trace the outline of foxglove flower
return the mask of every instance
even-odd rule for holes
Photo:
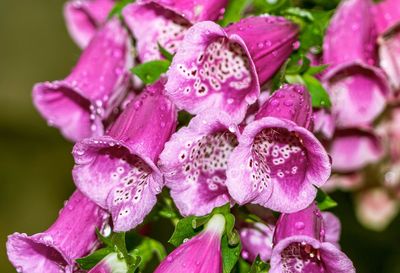
[[[297,25],[279,17],[263,16],[243,19],[239,22],[224,28],[210,21],[198,23],[190,28],[175,56],[168,72],[168,81],[166,85],[166,90],[177,106],[193,114],[197,114],[211,108],[215,108],[228,113],[238,123],[244,119],[248,105],[253,104],[259,96],[260,86],[270,79],[291,53],[298,31]]]
[[[53,225],[46,231],[30,236],[25,234],[15,233],[9,236],[7,243],[7,251],[9,259],[18,272],[41,273],[60,273],[58,272],[72,273],[75,265],[75,259],[86,255],[96,248],[99,244],[96,234],[96,229],[102,229],[108,221],[108,214],[78,191],[75,191],[60,213],[59,217]]]
[[[149,87],[140,95],[132,101],[104,136],[86,139],[76,144],[73,150],[75,162],[73,173],[75,183],[81,191],[98,204],[111,212],[115,231],[128,231],[142,222],[145,216],[149,213],[156,202],[156,196],[161,190],[163,183],[161,172],[155,164],[166,142],[175,130],[177,117],[175,107],[163,94],[164,86],[162,82],[158,82]]]
[[[215,111],[209,111],[197,116],[192,119],[187,127],[182,128],[172,136],[161,155],[159,164],[165,178],[166,186],[171,189],[171,194],[180,212],[183,216],[192,215],[202,216],[211,212],[213,208],[221,206],[231,200],[227,189],[225,185],[227,164],[228,159],[233,149],[237,146],[239,131],[233,120],[226,113]]]
[[[175,273],[179,272],[202,273],[222,273],[221,241],[221,238],[225,229],[225,217],[219,214],[215,214],[210,220],[202,232],[180,246],[171,253],[158,267],[153,273]]]
[[[382,187],[378,188],[368,189],[359,193],[356,199],[356,215],[361,224],[368,228],[373,230],[380,231],[384,230],[392,221],[396,217],[398,213],[400,208],[400,204],[398,200],[392,197],[389,192]]]
[[[330,154],[332,158],[332,168],[337,171],[344,172],[348,172],[358,170],[364,167],[368,164],[376,162],[380,160],[384,154],[384,149],[379,138],[369,130],[352,129],[343,130],[337,131],[332,142],[330,150]]]
[[[87,46],[99,27],[104,23],[115,2],[114,0],[71,0],[66,2],[64,6],[64,14],[66,25],[70,35],[79,47],[84,48]]]
[[[129,55],[129,45],[127,32],[117,20],[112,20],[105,25],[96,35],[83,53],[71,74],[61,81],[47,82],[36,84],[33,89],[33,98],[35,106],[44,118],[52,125],[59,128],[64,136],[70,140],[77,141],[90,136],[103,134],[102,120],[106,119],[123,98],[128,88],[130,75],[126,72],[131,65],[131,59]]]
[[[333,137],[335,130],[335,119],[333,115],[328,111],[325,109],[320,109],[316,111],[315,110],[313,119],[314,123],[313,132],[316,133],[321,133],[325,138],[330,139]]]
[[[117,253],[113,253],[109,254],[99,262],[96,266],[91,269],[88,273],[124,273],[128,272],[128,268],[126,262],[123,260],[118,258],[118,257]]]
[[[372,5],[369,0],[343,0],[331,22],[324,40],[324,50],[323,59],[324,63],[330,65],[329,69],[322,79],[330,94],[333,106],[332,109],[338,127],[348,127],[364,125],[370,123],[381,113],[385,106],[386,98],[390,92],[384,73],[379,69],[373,66],[376,58],[375,54],[375,46],[376,32],[374,27],[373,20],[370,10]]]
[[[317,189],[313,186],[322,186],[327,180],[330,174],[330,163],[328,155],[321,144],[311,132],[306,129],[310,127],[312,110],[310,94],[302,85],[284,85],[281,89],[275,92],[263,106],[256,116],[256,120],[246,126],[239,139],[239,145],[234,149],[228,162],[227,181],[227,187],[232,198],[240,204],[253,203],[281,212],[294,212],[306,207],[315,199]]]
[[[352,263],[346,255],[340,251],[338,247],[329,240],[337,241],[340,230],[340,222],[331,214],[324,217],[313,203],[307,208],[294,214],[282,214],[278,221],[274,237],[274,246],[271,259],[271,266],[270,273],[292,272],[307,273],[321,272],[326,273],[330,272],[341,273],[354,273],[355,269]],[[334,220],[333,224],[328,222]]]
[[[399,58],[400,54],[400,6],[398,0],[385,0],[376,4],[373,9],[375,21],[379,36],[378,40],[379,48],[380,65],[385,71],[388,76],[393,88],[397,91],[400,91],[400,62]]]
[[[257,256],[260,256],[260,259],[266,262],[270,260],[271,256],[273,243],[272,243],[275,226],[273,225],[266,225],[262,223],[256,223],[251,227],[245,227],[240,230],[240,235],[242,246],[242,257],[247,260],[251,262],[255,260]]]
[[[206,20],[215,20],[222,14],[227,3],[227,0],[208,0],[192,1],[180,0],[176,1],[162,0],[157,1],[153,0],[142,0],[135,3],[131,4],[124,8],[123,13],[124,18],[127,24],[136,38],[139,59],[143,62],[162,58],[157,44],[159,44],[171,53],[175,53],[179,46],[188,28],[194,23]]]

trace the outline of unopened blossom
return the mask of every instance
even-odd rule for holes
[[[363,174],[359,172],[350,172],[352,173],[338,174],[333,174],[322,188],[323,190],[327,192],[331,192],[338,189],[344,191],[353,191],[360,188],[363,184],[364,180]]]
[[[251,262],[255,260],[258,255],[262,261],[266,262],[270,260],[272,251],[273,242],[273,236],[275,228],[275,225],[266,225],[262,223],[256,222],[251,227],[247,227],[240,229],[240,235],[242,246],[242,257],[247,260]]]
[[[79,47],[84,48],[88,45],[90,41],[95,34],[99,27],[106,21],[107,17],[115,3],[115,0],[69,0],[64,5],[64,16],[66,23],[67,29],[72,38],[76,43]]]
[[[228,162],[227,181],[227,187],[232,198],[240,204],[253,203],[281,212],[293,212],[305,208],[314,200],[317,190],[315,186],[320,187],[326,182],[330,174],[331,167],[329,158],[323,146],[310,131],[312,110],[311,103],[311,97],[303,85],[285,85],[273,94],[261,108],[254,121],[246,126],[239,138],[239,144],[233,151]]]
[[[332,158],[332,167],[335,171],[348,172],[359,170],[369,164],[378,162],[384,155],[384,148],[379,137],[370,130],[368,129],[343,129],[336,132],[330,148],[330,154]]]
[[[95,266],[90,270],[89,269],[88,273],[126,273],[128,272],[128,268],[126,262],[122,259],[119,258],[117,253],[113,253],[109,254],[105,257]]]
[[[188,28],[194,23],[206,20],[216,20],[222,15],[228,0],[205,0],[195,1],[179,0],[175,1],[163,0],[140,0],[125,7],[123,11],[123,17],[137,41],[138,58],[143,62],[162,58],[158,44],[173,54],[177,51]]]
[[[213,208],[221,206],[226,203],[231,201],[228,191],[225,184],[226,180],[226,171],[229,156],[238,143],[239,130],[230,116],[225,113],[211,110],[197,116],[192,119],[187,127],[183,127],[172,136],[169,142],[166,143],[165,148],[160,157],[159,165],[164,175],[166,186],[171,189],[171,195],[174,200],[176,205],[183,216],[192,215],[202,216],[211,212]]]
[[[30,236],[23,233],[14,233],[8,237],[7,246],[7,253],[9,259],[18,272],[35,273],[58,273],[62,272],[67,273],[72,273],[75,266],[75,259],[82,257],[88,254],[99,245],[96,233],[96,229],[102,230],[108,222],[108,214],[98,206],[78,191],[74,193],[61,211],[59,216],[55,223],[46,231]]]
[[[379,51],[380,65],[385,71],[394,90],[400,91],[400,3],[396,0],[385,0],[378,3],[374,6],[373,13],[379,36],[378,39]]]
[[[332,103],[332,114],[335,116],[337,127],[351,127],[369,124],[382,112],[385,106],[387,97],[390,91],[385,75],[382,70],[374,66],[376,62],[375,50],[376,36],[376,32],[371,11],[372,4],[370,0],[343,0],[339,6],[329,25],[324,41],[323,62],[329,66],[322,79],[330,95]]]
[[[78,63],[64,80],[40,83],[36,84],[33,89],[33,101],[40,114],[47,120],[49,124],[58,128],[65,137],[73,141],[78,141],[84,138],[103,134],[103,126],[102,121],[108,118],[124,97],[130,83],[130,77],[126,70],[131,67],[132,59],[129,52],[130,48],[127,31],[122,26],[118,20],[111,20],[98,31],[79,59]]]
[[[129,104],[104,136],[85,139],[74,146],[73,153],[75,164],[73,171],[74,182],[81,191],[98,204],[109,211],[112,215],[115,231],[127,231],[140,224],[156,203],[156,195],[160,192],[163,185],[163,179],[159,168],[155,165],[166,141],[170,138],[171,134],[175,131],[177,116],[175,107],[163,93],[164,89],[164,84],[160,81],[150,86],[133,100]]]
[[[219,214],[216,214],[211,218],[202,232],[181,245],[170,254],[167,257],[157,268],[153,273],[175,273],[179,272],[202,273],[222,273],[221,239],[225,229],[225,217]]]
[[[359,221],[365,226],[373,230],[381,231],[385,229],[397,215],[400,208],[400,204],[398,200],[394,199],[386,189],[382,187],[376,188],[368,189],[359,193],[356,197],[356,215]]]
[[[290,214],[282,214],[278,220],[274,236],[274,245],[272,253],[270,273],[280,273],[284,272],[297,273],[355,273],[355,268],[350,260],[338,247],[337,243],[340,233],[340,223],[334,215],[328,214],[323,216],[314,203],[304,210]]]
[[[295,24],[281,17],[265,16],[250,17],[223,28],[215,23],[209,21],[197,23],[189,29],[183,41],[174,58],[168,73],[168,81],[166,85],[166,89],[169,95],[178,107],[194,114],[213,108],[226,112],[238,123],[244,119],[248,106],[255,103],[260,93],[260,86],[269,80],[290,55],[293,49],[293,43],[297,40],[298,28]]]

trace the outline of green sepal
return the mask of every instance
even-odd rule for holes
[[[260,256],[257,256],[253,263],[249,272],[250,273],[268,273],[270,268],[270,265],[266,263],[261,260]]]
[[[331,198],[330,196],[320,189],[319,188],[317,194],[316,198],[317,204],[319,208],[321,211],[328,210],[328,209],[336,207],[338,205],[336,201]]]
[[[166,60],[153,60],[155,61],[151,61],[144,63],[140,64],[132,68],[131,67],[131,72],[137,76],[146,84],[151,84],[157,81],[160,77],[160,76],[168,71],[170,65],[170,61]]]

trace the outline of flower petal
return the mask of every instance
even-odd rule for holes
[[[125,21],[134,35],[137,41],[137,48],[139,59],[144,62],[163,58],[158,47],[158,43],[170,53],[174,54],[179,46],[184,35],[190,24],[186,19],[167,9],[150,1],[142,1],[138,3],[133,3],[126,6],[123,11],[123,16]]]
[[[382,34],[399,25],[400,21],[400,6],[397,0],[386,0],[378,2],[374,5],[372,10],[373,14],[373,18],[375,19],[375,24],[377,28],[379,34]]]
[[[379,161],[385,153],[379,138],[372,133],[366,130],[349,129],[347,130],[338,131],[335,136],[330,150],[330,154],[332,157],[332,165],[334,170],[344,172],[348,172],[358,170],[371,163]]]
[[[242,257],[247,260],[251,262],[255,260],[258,255],[262,260],[266,262],[269,261],[271,256],[273,243],[272,242],[274,230],[274,226],[267,226],[261,223],[255,223],[254,226],[241,229],[240,234],[243,249],[242,252]]]
[[[88,45],[100,25],[105,22],[106,19],[114,4],[114,0],[72,0],[65,3],[64,8],[64,15],[66,23],[67,28],[72,38],[76,43],[79,47],[84,48]]]
[[[204,22],[198,23],[189,29],[176,55],[168,72],[168,81],[166,85],[166,90],[177,106],[188,111],[193,114],[197,114],[211,108],[215,108],[230,114],[238,124],[244,119],[248,105],[253,104],[259,96],[260,90],[259,84],[265,83],[281,65],[290,54],[292,50],[291,42],[295,40],[297,28],[286,20],[266,17],[252,17],[241,21],[225,29],[212,22]]]
[[[179,0],[169,1],[171,0],[142,0],[141,3],[155,3],[180,15],[188,20],[189,22],[194,23],[201,21],[211,20],[212,21],[216,20],[223,14],[228,1],[226,0],[199,0],[195,1]]]
[[[341,2],[334,15],[331,21],[324,38],[323,49],[323,60],[325,64],[332,65],[333,67],[340,64],[357,61],[373,65],[376,59],[375,52],[375,46],[377,35],[376,30],[374,26],[373,17],[371,13],[372,1],[368,0],[346,0]],[[342,42],[346,40],[346,44]]]
[[[123,98],[129,86],[129,77],[126,72],[131,62],[129,54],[129,48],[127,32],[123,28],[119,22],[112,20],[107,23],[97,34],[83,53],[76,66],[68,77],[61,81],[40,83],[35,85],[33,91],[33,98],[35,106],[44,118],[51,124],[60,129],[65,137],[74,141],[78,141],[85,137],[102,134],[103,130],[101,120],[105,119],[111,114],[113,109]]]
[[[157,82],[132,101],[111,127],[105,136],[83,140],[75,145],[73,152],[75,163],[73,174],[75,183],[80,190],[99,205],[109,210],[113,217],[115,231],[126,231],[133,228],[143,221],[144,217],[148,214],[154,205],[156,200],[155,196],[160,192],[163,182],[162,176],[158,168],[155,164],[166,142],[170,137],[176,126],[176,111],[174,106],[163,94],[163,86],[162,82]]]
[[[173,251],[157,268],[153,273],[171,273],[182,272],[183,267],[185,272],[198,273],[222,273],[221,241],[222,234],[224,231],[225,225],[224,227],[225,220],[222,215],[217,214],[213,216],[206,226],[205,230],[191,239],[185,242]]]
[[[71,272],[75,264],[75,259],[86,255],[91,251],[95,249],[98,244],[96,233],[96,229],[102,229],[108,221],[108,216],[104,211],[77,190],[71,197],[64,207],[56,221],[47,231],[30,236],[23,234],[16,233],[9,236],[7,243],[7,251],[9,259],[19,272],[42,273],[42,272],[59,273],[61,268],[67,272]]]
[[[329,212],[322,212],[321,214],[323,219],[324,239],[324,241],[331,243],[337,247],[339,250],[340,248],[339,241],[341,233],[341,225],[340,221],[333,213]]]
[[[182,216],[193,215],[201,216],[210,213],[214,207],[218,207],[230,201],[229,195],[225,185],[227,162],[232,151],[237,145],[237,135],[239,130],[232,119],[225,113],[212,110],[201,114],[193,118],[187,127],[182,128],[172,136],[170,141],[166,143],[165,148],[160,157],[159,165],[164,175],[166,182],[166,186],[171,189],[171,194]]]
[[[251,202],[282,212],[290,212],[297,211],[306,207],[312,202],[316,194],[316,186],[322,186],[330,176],[330,160],[324,148],[312,133],[288,120],[269,117],[265,117],[250,124],[245,128],[239,140],[239,146],[234,150],[228,163],[227,184],[229,192],[234,199],[240,204]]]
[[[332,113],[336,119],[337,126],[342,128],[360,126],[371,123],[383,110],[385,106],[387,97],[391,92],[382,70],[371,66],[360,63],[350,63],[336,66],[323,76],[323,81],[330,94],[333,106]]]
[[[379,50],[380,66],[386,73],[392,86],[395,91],[400,91],[400,57],[399,59],[400,53],[400,30],[391,35],[382,37],[378,40],[379,46]]]
[[[260,109],[255,118],[260,119],[264,117],[273,117],[285,119],[295,122],[298,125],[308,129],[311,125],[312,117],[312,113],[311,98],[310,94],[304,86],[299,84],[285,84],[270,97],[263,105]]]

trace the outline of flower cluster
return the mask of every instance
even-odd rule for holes
[[[400,198],[400,153],[396,143],[400,133],[396,122],[400,118],[397,93],[400,89],[400,6],[396,0],[385,0],[376,5],[369,0],[343,0],[330,21],[323,44],[308,46],[304,24],[317,20],[311,12],[294,7],[266,14],[252,1],[242,5],[243,18],[229,21],[235,1],[215,0],[148,0],[126,1],[100,0],[71,0],[65,3],[64,13],[69,33],[83,51],[75,67],[65,79],[35,84],[33,91],[33,101],[39,113],[67,139],[74,142],[72,177],[77,188],[55,222],[47,231],[30,236],[17,233],[9,236],[7,247],[9,259],[18,271],[27,273],[52,272],[134,272],[145,267],[146,257],[140,249],[160,246],[150,237],[133,250],[128,250],[121,234],[150,225],[167,201],[169,209],[176,210],[170,218],[177,228],[170,242],[178,247],[162,260],[154,273],[179,272],[208,273],[231,272],[238,260],[254,262],[253,267],[269,264],[271,273],[290,272],[355,272],[354,265],[339,247],[340,222],[331,212],[323,212],[317,196],[339,185],[359,185],[364,173],[359,171],[369,164],[381,161],[385,154],[385,145],[390,147],[390,159],[384,160],[385,181],[374,196],[360,197],[365,203]],[[361,218],[371,216],[360,208]],[[259,215],[249,223],[250,215]],[[185,219],[177,219],[178,211]],[[332,169],[337,173],[330,178]]]

